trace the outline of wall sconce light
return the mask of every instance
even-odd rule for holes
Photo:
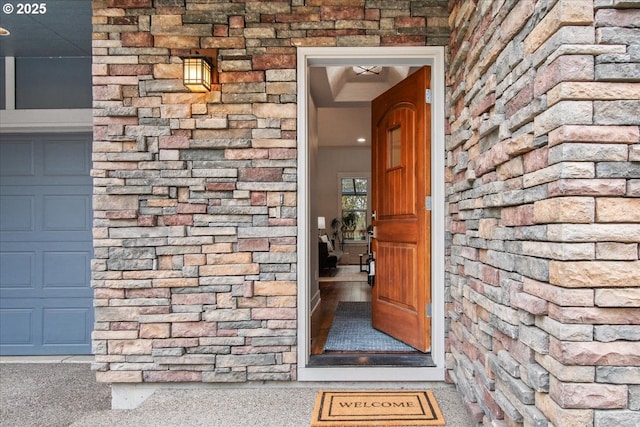
[[[190,55],[183,58],[183,83],[191,92],[207,92],[211,90],[212,84],[218,83],[218,76],[216,64],[217,54],[217,49],[195,49],[190,51]]]
[[[321,216],[319,216],[318,219],[318,230],[323,230],[326,228],[326,224],[325,217]]]

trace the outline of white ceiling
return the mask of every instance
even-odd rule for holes
[[[376,74],[357,74],[352,66],[330,66],[326,67],[310,67],[311,94],[316,105],[320,108],[336,108],[365,107],[369,105],[370,101],[409,75],[410,66],[377,67],[380,71]]]
[[[320,147],[357,146],[370,144],[371,135],[370,114],[370,105],[371,101],[415,71],[419,67],[403,66],[392,66],[378,67],[380,71],[375,74],[359,74],[360,70],[352,66],[329,66],[325,67],[309,67],[310,92],[315,105],[318,109],[318,139]],[[358,142],[358,138],[366,138],[365,144]]]

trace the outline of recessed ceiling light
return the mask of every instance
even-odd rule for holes
[[[357,139],[357,142],[360,143],[364,143],[366,142],[366,138],[361,137]]]
[[[0,36],[8,36],[10,35],[10,31],[2,27],[0,27]]]

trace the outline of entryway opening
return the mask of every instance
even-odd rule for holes
[[[430,352],[423,353],[395,338],[373,328],[371,314],[371,288],[366,280],[367,271],[360,273],[358,265],[338,265],[332,281],[320,281],[320,301],[311,314],[311,353],[308,366],[404,366],[423,367],[434,366]],[[345,280],[340,280],[343,275]]]
[[[299,48],[298,53],[298,177],[299,188],[298,299],[298,379],[302,381],[440,381],[444,379],[444,103],[444,47],[385,48]],[[431,69],[428,99],[431,108],[429,180],[430,184],[430,248],[431,264],[429,292],[431,299],[424,311],[430,322],[430,347],[425,351],[419,351],[403,342],[370,327],[371,288],[369,278],[370,239],[374,238],[371,203],[371,100],[425,65]]]

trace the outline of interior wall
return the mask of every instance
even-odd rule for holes
[[[371,155],[369,146],[361,147],[321,147],[318,151],[318,165],[316,195],[315,197],[318,207],[318,216],[324,216],[326,220],[327,234],[331,234],[331,221],[335,218],[339,218],[340,214],[340,208],[339,179],[342,174],[352,174],[356,175],[369,174],[371,169]]]
[[[311,96],[308,96],[308,127],[309,133],[308,137],[309,163],[309,175],[312,179],[310,185],[312,194],[317,193],[318,189],[321,185],[322,180],[317,179],[319,169],[318,164],[318,110]],[[320,301],[319,282],[318,283],[319,272],[318,249],[318,245],[310,245],[310,255],[309,264],[311,267],[309,271],[313,276],[308,278],[310,312],[314,309]],[[311,224],[308,230],[308,237],[310,242],[315,241],[316,230],[319,205],[316,198],[312,196],[310,199]]]

